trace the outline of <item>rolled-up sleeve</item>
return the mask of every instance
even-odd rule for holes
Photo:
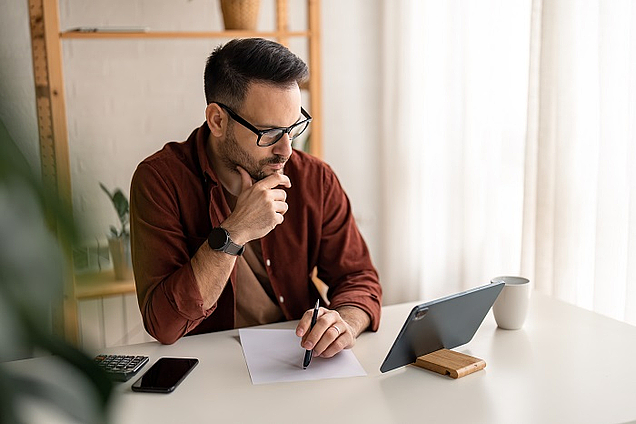
[[[368,248],[356,225],[350,202],[333,171],[328,167],[324,177],[324,186],[323,221],[318,269],[318,277],[329,286],[328,296],[330,301],[330,308],[335,309],[342,306],[355,306],[366,312],[371,319],[370,330],[377,331],[380,321],[382,292],[377,272],[372,263]]]
[[[131,186],[131,240],[133,267],[139,305],[146,330],[161,343],[171,344],[195,327],[214,310],[214,306],[208,310],[204,309],[202,296],[198,288],[190,262],[190,254],[186,237],[179,218],[180,212],[175,192],[150,163],[142,162],[133,175]]]

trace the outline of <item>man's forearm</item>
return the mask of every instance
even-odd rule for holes
[[[236,260],[236,256],[211,249],[207,243],[203,243],[191,260],[191,264],[195,278],[203,300],[203,305],[205,309],[211,308],[217,301],[221,295],[233,268]]]

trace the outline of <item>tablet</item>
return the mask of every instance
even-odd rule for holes
[[[418,357],[444,348],[449,349],[468,343],[472,338],[504,286],[503,282],[490,284],[415,306],[410,312],[404,324],[380,368],[380,372],[386,372],[415,362]]]

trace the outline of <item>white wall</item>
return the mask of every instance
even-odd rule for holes
[[[86,299],[78,302],[79,318],[78,320],[80,343],[85,349],[95,352],[104,347],[118,346],[148,342],[154,340],[144,329],[135,293],[126,295],[110,296],[102,298]]]
[[[203,69],[207,54],[223,40],[66,40],[62,42],[72,180],[74,213],[84,230],[85,238],[105,237],[110,225],[118,221],[109,201],[99,188],[98,182],[128,191],[131,176],[137,164],[168,141],[183,140],[204,120]],[[349,195],[362,232],[376,258],[378,248],[377,213],[379,201],[378,145],[379,141],[380,63],[379,57],[381,0],[322,0],[322,55],[324,158],[335,170]],[[0,0],[0,118],[38,172],[40,164],[30,41],[27,0]],[[208,30],[221,28],[220,6],[216,0],[98,0],[88,2],[77,0],[60,0],[61,29],[83,26],[146,26],[156,30]],[[290,0],[290,13],[293,17],[292,29],[302,29],[306,23],[305,0]],[[262,0],[259,28],[273,29],[274,0]],[[301,41],[292,41],[291,47],[306,59],[306,47]]]
[[[334,168],[349,196],[360,228],[377,263],[379,248],[379,226],[380,184],[379,159],[381,95],[380,54],[382,0],[323,0],[322,5],[322,34],[324,138],[324,159]]]

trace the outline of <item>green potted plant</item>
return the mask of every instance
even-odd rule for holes
[[[132,278],[132,271],[130,251],[130,236],[128,227],[129,223],[129,202],[127,198],[120,189],[116,189],[112,193],[100,182],[100,186],[110,199],[118,215],[120,223],[120,228],[110,225],[110,235],[108,239],[110,253],[113,265],[116,280],[125,280]]]

